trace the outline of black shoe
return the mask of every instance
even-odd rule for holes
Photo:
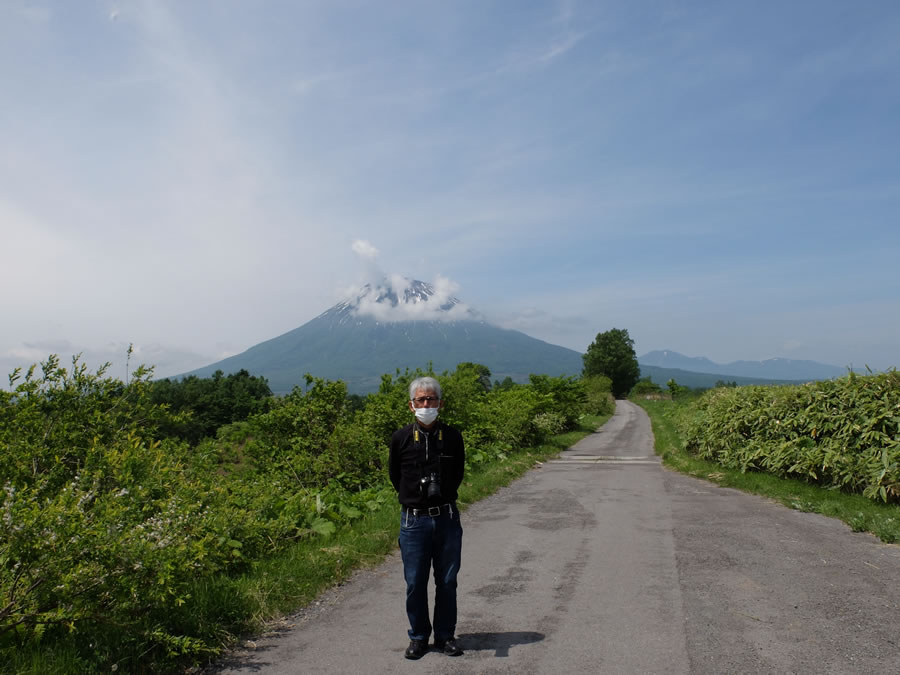
[[[415,660],[420,659],[428,650],[427,640],[411,640],[409,645],[404,654],[405,658]]]
[[[441,652],[446,655],[451,656],[461,656],[465,652],[457,645],[455,638],[451,638],[445,641],[440,641],[436,640],[434,646],[436,650]]]

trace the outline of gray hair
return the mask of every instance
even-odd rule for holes
[[[440,383],[435,378],[431,377],[419,377],[412,381],[409,386],[409,397],[411,401],[418,390],[422,390],[426,392],[433,392],[440,400],[442,396]]]

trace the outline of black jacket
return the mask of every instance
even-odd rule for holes
[[[414,422],[394,432],[391,439],[389,458],[389,474],[391,482],[398,493],[398,500],[404,506],[418,508],[455,502],[464,473],[465,453],[461,432],[438,420],[430,431],[425,431]],[[421,479],[433,473],[439,477],[441,497],[428,499],[426,494],[420,487]]]

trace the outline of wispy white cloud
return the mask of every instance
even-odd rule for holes
[[[378,251],[370,242],[363,240],[354,240],[352,244],[352,250],[360,257],[367,260],[375,260],[378,255]]]
[[[0,355],[57,337],[75,345],[163,345],[152,356],[164,363],[167,351],[209,358],[237,351],[291,329],[323,311],[360,268],[363,282],[382,283],[386,269],[431,282],[442,298],[455,295],[450,278],[465,284],[465,300],[512,326],[581,350],[604,325],[632,327],[637,344],[698,354],[689,344],[713,333],[735,353],[707,353],[721,362],[754,355],[743,353],[762,344],[760,331],[739,339],[707,327],[704,311],[733,327],[725,313],[755,310],[763,288],[776,311],[796,298],[823,308],[835,296],[864,303],[900,290],[883,258],[865,265],[870,284],[803,282],[846,251],[897,251],[898,237],[889,226],[898,201],[894,120],[900,11],[883,5],[848,14],[838,1],[765,10],[734,5],[649,12],[633,3],[546,3],[522,12],[510,5],[285,3],[266,13],[235,3],[114,0],[86,9],[59,3],[0,3],[0,74],[6,96],[0,110],[0,235],[15,292],[0,295]],[[771,349],[818,344],[798,327]],[[434,306],[413,302],[398,311],[424,317]],[[793,279],[777,271],[789,258],[804,269]],[[866,319],[843,337],[861,344]]]
[[[536,62],[545,64],[550,62],[565,54],[572,49],[585,37],[586,33],[568,33],[554,40],[552,44],[535,58]]]
[[[483,75],[493,78],[524,74],[536,68],[545,68],[563,57],[577,46],[589,34],[585,31],[577,32],[566,29],[538,43],[512,49],[500,64],[488,71]],[[478,80],[469,80],[473,83]]]
[[[526,71],[535,67],[544,67],[564,56],[578,45],[592,31],[583,24],[576,27],[578,20],[576,3],[568,0],[564,0],[557,3],[555,10],[548,18],[544,24],[539,24],[537,36],[532,38],[532,43],[524,48],[516,48],[501,67],[496,70],[495,74]]]

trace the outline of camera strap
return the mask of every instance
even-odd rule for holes
[[[421,450],[424,439],[424,461],[420,461],[420,466],[424,473],[429,465],[433,465],[437,467],[437,473],[441,474],[441,454],[443,450],[443,429],[438,427],[436,431],[437,450],[436,461],[430,457],[430,447],[429,438],[433,437],[428,431],[419,428],[418,423],[416,423],[413,430],[413,437],[414,443],[417,449]]]

